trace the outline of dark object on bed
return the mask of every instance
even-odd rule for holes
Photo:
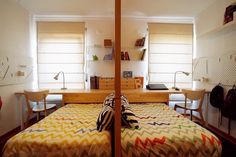
[[[163,84],[149,84],[145,86],[147,87],[146,88],[150,90],[168,90],[168,88]]]

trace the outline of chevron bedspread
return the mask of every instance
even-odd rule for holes
[[[29,157],[33,156],[42,157],[67,157],[76,156],[80,157],[95,156],[112,156],[111,139],[111,134],[107,131],[98,132],[96,129],[96,123],[97,117],[102,108],[102,104],[69,104],[54,112],[42,120],[13,137],[6,143],[4,150],[4,157],[17,156]],[[142,156],[155,157],[220,157],[222,149],[221,143],[217,137],[209,131],[187,119],[170,108],[166,104],[132,104],[130,105],[133,111],[136,115],[139,122],[139,129],[134,129],[122,128],[121,140],[122,146],[122,157],[138,157]]]
[[[98,115],[102,108],[102,104],[69,104],[54,112],[42,120],[30,127],[13,137],[6,143],[5,148],[3,156],[6,157],[59,157],[72,157],[76,156],[80,157],[95,156],[111,156],[111,137],[109,131],[98,132],[96,128],[96,120]]]
[[[138,157],[142,156],[155,157],[220,157],[222,149],[221,143],[217,137],[213,134],[207,130],[179,114],[175,111],[164,104],[131,104],[131,108],[136,115],[138,119],[139,123],[139,129],[133,130],[125,128],[122,128],[122,132],[121,136],[122,140],[122,157]]]

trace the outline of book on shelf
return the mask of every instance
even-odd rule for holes
[[[126,51],[124,55],[124,60],[130,60],[128,52]]]
[[[145,37],[143,37],[141,38],[136,40],[135,45],[136,46],[144,46],[145,42]]]
[[[144,60],[145,55],[146,51],[146,49],[143,49],[141,54],[141,58],[139,59]]]
[[[97,76],[91,76],[90,79],[90,88],[93,89],[99,89],[99,77]]]

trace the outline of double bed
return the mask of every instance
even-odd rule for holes
[[[7,141],[3,154],[4,157],[20,156],[28,157],[26,156],[53,156],[57,157],[82,156],[112,156],[112,137],[109,131],[97,132],[96,120],[102,108],[102,103],[98,104],[90,103],[92,104],[67,104],[37,123],[19,133]],[[130,106],[137,117],[139,128],[137,129],[121,128],[121,144],[122,148],[121,153],[123,157],[139,156],[182,157],[191,157],[189,156],[200,157],[205,156],[220,157],[222,149],[220,140],[213,134],[204,128],[184,117],[163,103],[139,103],[134,104],[130,104]]]

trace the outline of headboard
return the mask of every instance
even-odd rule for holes
[[[151,91],[143,89],[131,89],[127,90],[122,90],[121,93],[126,96],[130,104],[131,103],[138,103],[153,102],[157,102],[168,103],[170,91],[161,91],[155,90],[157,91]],[[63,96],[63,104],[74,103],[103,103],[104,100],[106,96],[113,92],[115,92],[111,90],[90,90],[86,92],[80,92],[64,93]]]

